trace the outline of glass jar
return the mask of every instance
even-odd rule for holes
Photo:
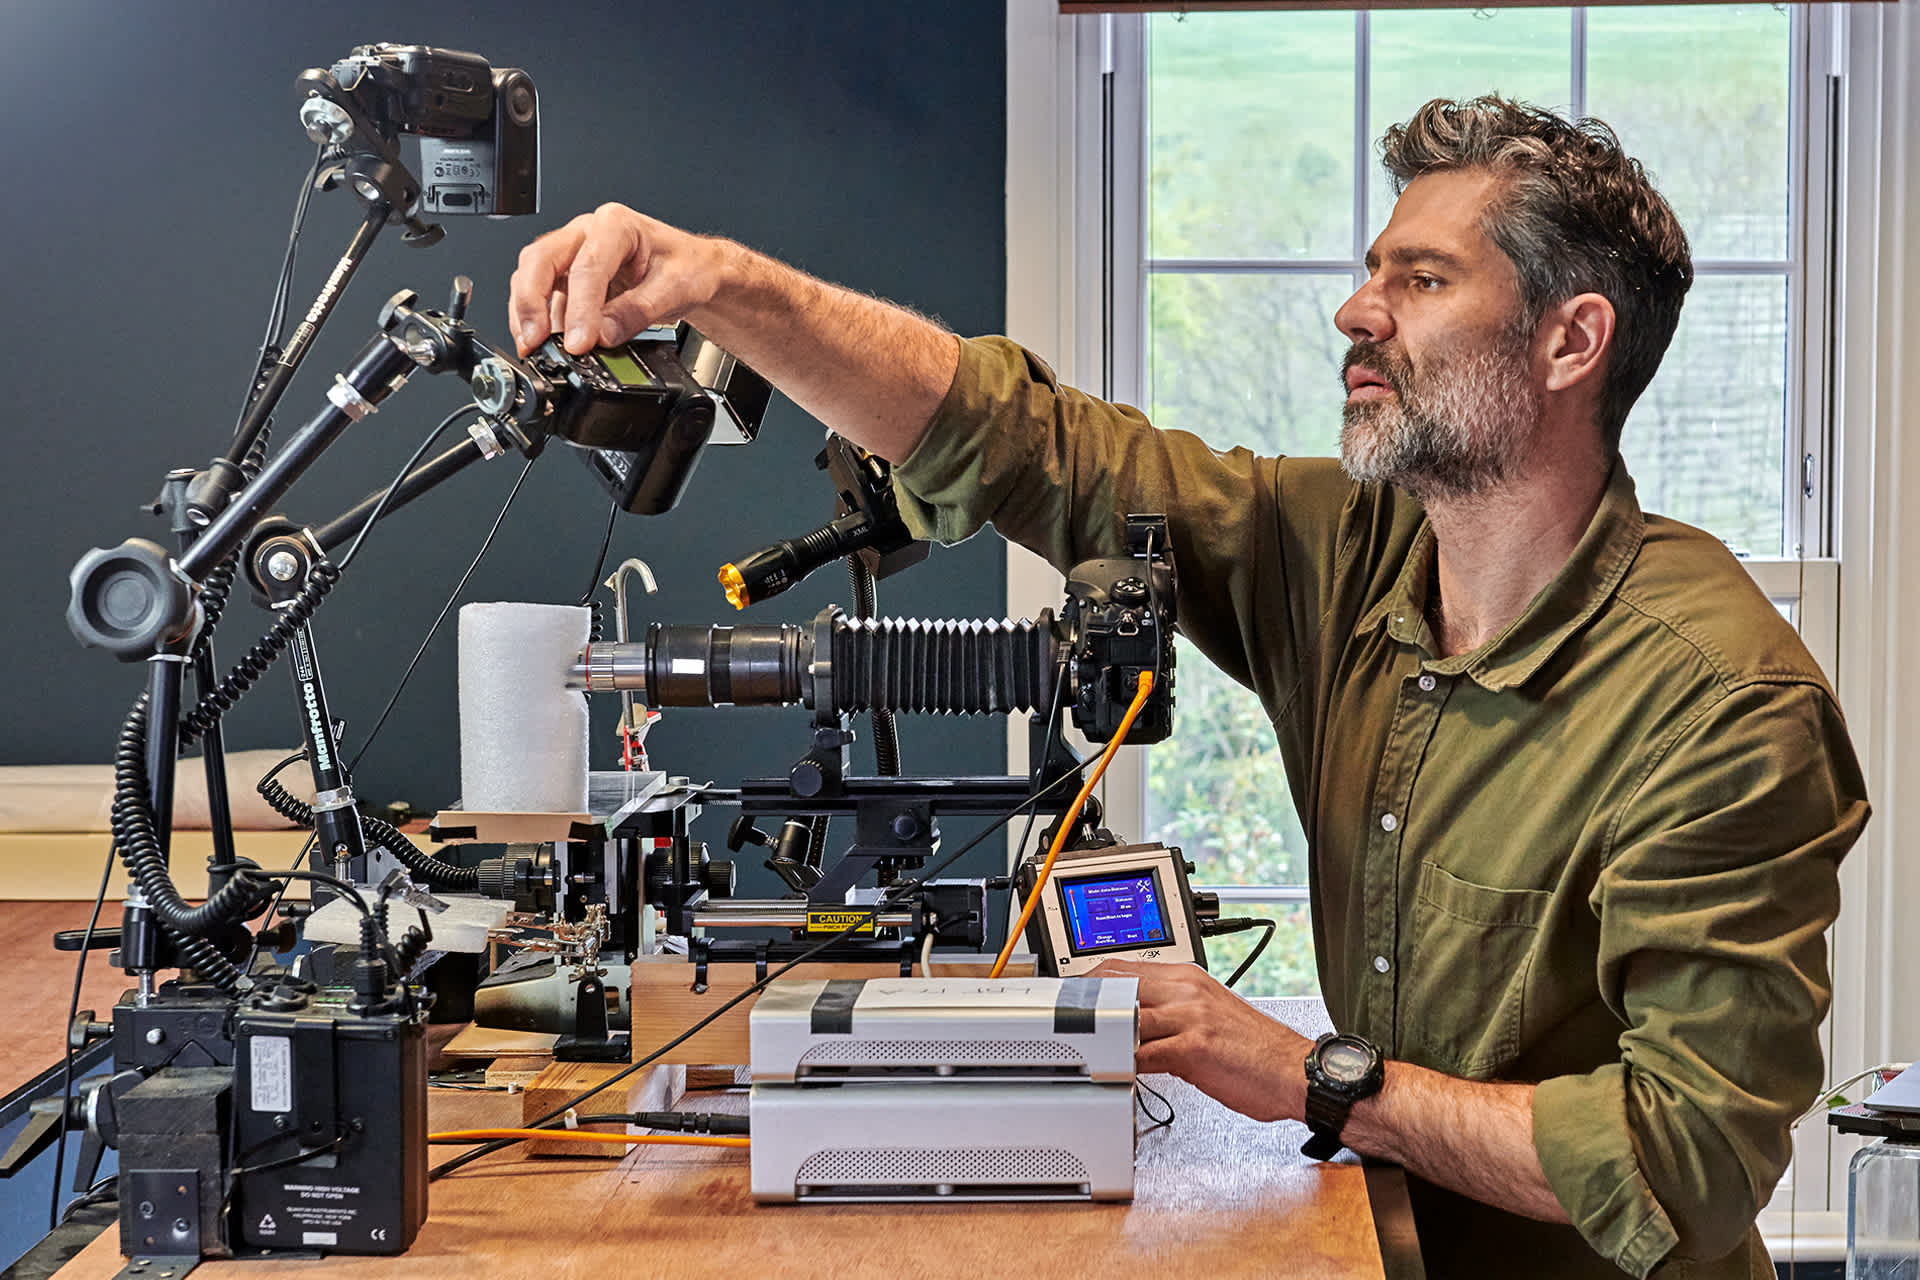
[[[1920,1143],[1895,1141],[1882,1138],[1862,1148],[1853,1157],[1849,1166],[1847,1280],[1920,1280]]]

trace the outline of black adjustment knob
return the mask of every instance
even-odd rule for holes
[[[55,933],[53,940],[55,951],[72,952],[81,950],[83,940],[91,950],[110,950],[120,944],[120,926],[96,926],[89,937],[85,930],[66,930]]]
[[[463,319],[471,300],[474,288],[473,281],[464,275],[456,275],[452,283],[451,294],[447,313],[450,319],[458,321]]]
[[[378,312],[378,323],[382,329],[390,329],[396,317],[403,316],[413,308],[419,299],[417,292],[409,289],[402,289],[391,296]]]
[[[735,818],[729,828],[725,844],[730,851],[739,852],[747,843],[769,847],[773,842],[773,838],[758,829],[752,816],[743,814]]]
[[[818,762],[810,759],[799,761],[792,769],[789,776],[790,786],[795,795],[806,798],[817,796],[825,786],[824,772]]]
[[[115,548],[91,548],[70,571],[70,601],[65,615],[70,630],[83,645],[106,649],[122,661],[142,661],[161,651],[167,643],[184,635],[192,627],[196,607],[190,586],[174,572],[168,552],[150,540],[134,538]]]
[[[822,878],[822,871],[805,863],[781,858],[768,858],[762,864],[775,874],[794,892],[805,893]]]
[[[1197,891],[1193,895],[1194,912],[1197,918],[1204,921],[1217,920],[1220,915],[1220,900],[1217,892]]]
[[[513,896],[510,858],[497,857],[483,860],[476,866],[477,888],[482,896],[493,899],[504,899]]]
[[[736,881],[736,869],[733,860],[710,859],[701,866],[700,879],[710,898],[730,898],[734,892]]]
[[[93,1041],[111,1035],[112,1023],[95,1021],[95,1010],[79,1010],[69,1026],[68,1041],[69,1048],[77,1053]]]

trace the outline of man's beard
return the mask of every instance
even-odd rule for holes
[[[1343,469],[1356,481],[1396,485],[1424,501],[1466,499],[1486,494],[1506,479],[1529,455],[1541,413],[1541,396],[1528,370],[1529,334],[1516,324],[1503,329],[1489,345],[1468,348],[1463,344],[1435,350],[1418,374],[1398,345],[1360,340],[1351,345],[1342,366],[1342,390],[1347,370],[1359,364],[1377,372],[1395,394],[1390,398],[1350,401],[1344,405],[1340,452]]]

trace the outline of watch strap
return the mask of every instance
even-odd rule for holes
[[[1301,1153],[1310,1159],[1321,1161],[1330,1160],[1343,1149],[1343,1144],[1337,1135],[1326,1130],[1316,1129],[1300,1149]]]
[[[1327,1160],[1344,1147],[1339,1138],[1353,1101],[1310,1079],[1305,1100],[1305,1119],[1314,1136],[1302,1147],[1302,1153],[1316,1160]]]

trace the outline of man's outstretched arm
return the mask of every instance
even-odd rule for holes
[[[606,204],[524,248],[510,285],[509,322],[522,355],[556,332],[573,353],[616,343],[653,324],[687,320],[834,431],[890,461],[901,461],[918,444],[951,385],[958,362],[958,338],[910,310],[824,282],[725,239],[689,234],[618,204]]]

